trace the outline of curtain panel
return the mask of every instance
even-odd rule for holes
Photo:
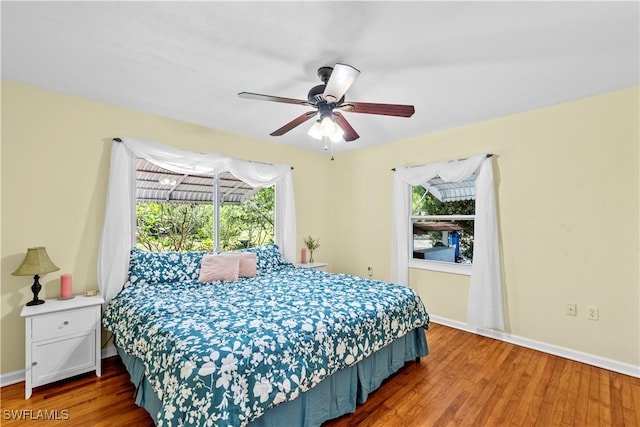
[[[485,153],[463,160],[435,163],[413,167],[397,167],[394,175],[392,200],[393,204],[392,245],[392,282],[408,286],[408,263],[411,256],[411,246],[412,226],[410,218],[411,212],[411,187],[420,185],[437,176],[448,182],[460,182],[477,171],[475,184],[476,192],[476,204],[473,259],[468,299],[467,324],[478,327],[504,330],[504,316],[499,248],[492,160]]]
[[[104,223],[99,250],[98,265],[98,279],[99,289],[107,302],[116,295],[126,281],[128,268],[130,249],[136,245],[135,228],[136,181],[135,161],[137,157],[143,158],[161,167],[178,173],[189,174],[197,173],[213,175],[223,172],[229,172],[255,188],[276,185],[275,240],[287,261],[294,262],[296,255],[296,228],[295,205],[291,167],[285,164],[267,164],[231,158],[215,153],[198,153],[182,150],[150,141],[138,139],[123,138],[119,141],[114,140],[112,144],[111,162]]]

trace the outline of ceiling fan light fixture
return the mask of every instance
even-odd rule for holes
[[[320,140],[323,136],[321,128],[320,122],[318,119],[311,127],[308,132],[308,135],[315,139]]]
[[[343,139],[344,132],[342,128],[339,125],[335,124],[335,130],[331,136],[330,134],[330,138],[332,142],[341,142]]]
[[[322,134],[324,136],[329,136],[333,135],[336,130],[336,126],[330,115],[326,115],[322,117],[320,125]]]

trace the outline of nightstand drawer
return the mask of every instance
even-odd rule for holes
[[[39,316],[31,318],[32,324],[32,339],[39,339],[66,335],[95,329],[96,325],[96,307],[88,307],[83,309],[64,311]]]

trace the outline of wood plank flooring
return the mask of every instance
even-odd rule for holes
[[[411,362],[388,380],[354,413],[325,423],[322,427],[355,427],[512,426],[640,427],[640,379],[620,374],[432,323],[427,335],[431,354],[419,364]],[[151,419],[144,409],[137,407],[134,402],[134,389],[123,366],[116,356],[103,361],[103,374],[100,378],[87,374],[34,389],[32,398],[24,401],[24,382],[4,387],[0,391],[2,413],[0,426],[32,425],[36,426],[153,426]]]

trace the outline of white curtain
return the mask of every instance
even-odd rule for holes
[[[294,262],[296,255],[296,234],[295,205],[291,167],[285,164],[268,164],[236,159],[213,153],[195,153],[149,141],[137,139],[124,138],[120,141],[113,141],[105,218],[99,251],[98,268],[98,283],[101,292],[107,302],[122,288],[127,276],[130,249],[135,246],[135,205],[136,201],[135,188],[136,181],[135,170],[135,161],[137,157],[143,158],[163,168],[184,174],[193,173],[208,174],[212,175],[227,171],[254,187],[276,186],[276,209],[275,240],[287,261]]]
[[[393,188],[392,273],[392,281],[399,284],[408,285],[408,262],[411,257],[412,224],[410,219],[411,211],[411,187],[420,185],[437,176],[448,182],[460,182],[477,171],[475,184],[476,192],[476,204],[473,261],[467,316],[467,324],[479,327],[504,330],[504,313],[502,295],[501,270],[499,252],[492,161],[485,153],[467,159],[448,162],[443,162],[408,168],[398,167],[394,175]]]

